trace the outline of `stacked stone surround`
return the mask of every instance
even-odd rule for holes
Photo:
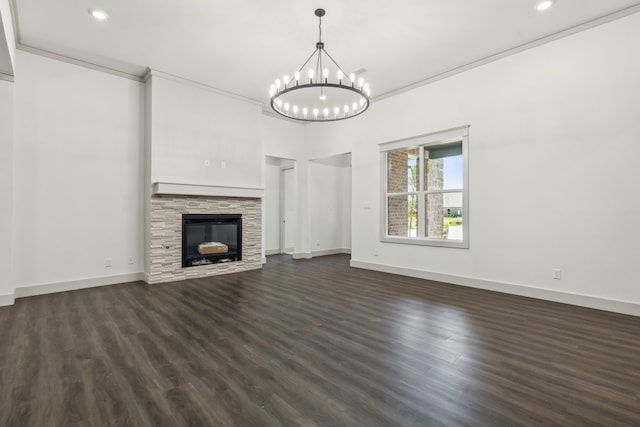
[[[260,198],[239,198],[188,196],[156,195],[151,198],[150,245],[150,266],[148,283],[152,284],[238,272],[262,268],[261,252],[261,244],[262,202]],[[213,264],[182,268],[182,214],[242,214],[242,261]]]

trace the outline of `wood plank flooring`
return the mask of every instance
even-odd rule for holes
[[[466,426],[640,426],[640,318],[615,314],[363,270],[349,268],[346,255],[294,261],[284,256],[271,256],[263,270],[150,286],[134,283],[19,299],[14,306],[0,308],[0,426]]]

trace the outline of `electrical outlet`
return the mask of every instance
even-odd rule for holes
[[[128,264],[134,264],[135,258],[133,256],[129,256],[128,259]]]
[[[209,167],[210,165],[210,160],[204,160],[204,166]]]
[[[112,266],[112,262],[111,258],[106,258],[105,261],[105,267],[110,267]]]
[[[561,269],[554,268],[553,270],[552,268],[552,278],[556,280],[560,280],[561,278]]]

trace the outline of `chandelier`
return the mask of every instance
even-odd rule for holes
[[[346,74],[325,49],[322,40],[322,18],[326,13],[324,9],[316,9],[314,13],[319,19],[319,39],[313,52],[298,70],[294,72],[293,76],[284,75],[282,79],[278,78],[270,87],[270,103],[273,110],[279,114],[291,119],[313,122],[320,122],[342,120],[356,116],[362,113],[370,106],[370,91],[369,84],[361,77],[356,80],[355,73]]]

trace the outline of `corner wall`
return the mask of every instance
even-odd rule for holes
[[[13,157],[14,145],[14,84],[0,79],[0,202],[0,306],[13,304],[14,298],[13,267],[12,263],[13,257],[12,245],[13,241],[13,183],[14,161]]]

